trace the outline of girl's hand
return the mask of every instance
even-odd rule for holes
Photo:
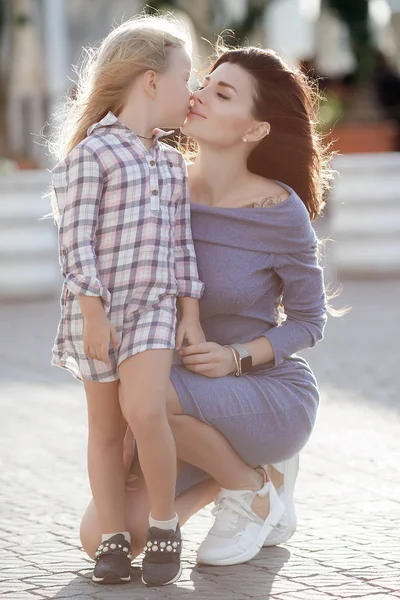
[[[204,342],[181,348],[178,353],[181,359],[181,363],[189,370],[202,375],[212,378],[224,377],[236,371],[236,364],[231,349],[212,342]]]
[[[107,365],[110,365],[109,352],[110,340],[114,349],[118,349],[118,337],[114,326],[105,314],[96,314],[94,317],[84,316],[84,329],[83,338],[85,355],[89,358],[98,360],[103,362]]]
[[[183,317],[180,321],[177,328],[176,337],[176,349],[179,350],[182,346],[185,339],[189,345],[198,344],[205,341],[205,336],[200,324],[200,322],[196,319],[186,319]]]

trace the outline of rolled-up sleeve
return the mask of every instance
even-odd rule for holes
[[[281,280],[282,284],[283,303],[286,316],[286,320],[280,325],[272,328],[263,335],[270,341],[274,351],[274,364],[278,365],[284,360],[299,351],[313,346],[322,339],[327,317],[326,300],[322,268],[318,265],[317,246],[316,241],[309,249],[293,254],[274,255],[274,261],[273,268]]]
[[[183,162],[183,192],[181,197],[178,201],[176,210],[175,233],[175,260],[176,270],[175,275],[178,286],[178,296],[185,296],[200,299],[204,290],[204,284],[200,281],[198,273],[195,251],[192,236],[190,214],[190,203],[186,168]]]
[[[101,166],[90,150],[83,147],[77,146],[68,156],[62,168],[64,185],[58,188],[57,184],[60,180],[60,168],[57,177],[53,177],[53,185],[60,211],[59,230],[59,249],[62,272],[68,290],[75,295],[98,296],[102,298],[107,313],[110,306],[110,293],[103,284],[99,276],[94,246],[97,226],[100,202],[102,197],[104,182],[104,174]]]

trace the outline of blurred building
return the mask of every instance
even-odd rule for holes
[[[74,75],[70,65],[78,64],[83,47],[95,44],[104,37],[113,25],[140,12],[146,3],[139,0],[80,0],[15,0],[11,3],[4,0],[6,8],[6,23],[0,45],[7,100],[7,128],[2,133],[4,153],[33,160],[40,165],[47,164],[39,133],[54,108],[71,85]],[[320,75],[330,77],[344,76],[355,68],[347,28],[333,12],[327,9],[325,0],[205,0],[198,2],[179,0],[170,3],[178,17],[184,18],[198,41],[195,50],[195,66],[199,66],[211,50],[210,45],[199,38],[204,37],[214,43],[217,33],[229,27],[240,29],[245,21],[249,22],[250,9],[262,18],[253,19],[251,30],[246,30],[246,39],[251,43],[274,48],[289,62],[312,61]],[[378,45],[400,66],[400,0],[370,0],[370,12],[373,30]],[[6,138],[7,151],[4,150]]]
[[[383,274],[400,273],[400,153],[384,154],[394,149],[396,119],[400,124],[400,0],[368,0],[369,11],[367,15],[375,49],[379,50],[382,58],[379,76],[361,84],[353,81],[358,59],[352,52],[352,38],[349,28],[328,5],[335,0],[181,0],[153,2],[157,6],[170,6],[177,18],[184,20],[192,35],[194,68],[204,67],[219,32],[232,28],[240,44],[248,43],[276,49],[289,63],[299,64],[312,75],[323,76],[321,83],[327,100],[320,116],[320,125],[333,126],[333,139],[342,155],[335,165],[342,175],[329,198],[329,231],[336,241],[333,262],[338,272],[352,274]],[[97,44],[114,25],[141,12],[145,2],[139,0],[0,0],[0,298],[29,297],[59,293],[59,279],[56,251],[56,231],[50,220],[40,222],[40,217],[49,212],[49,201],[42,196],[49,184],[49,173],[45,168],[53,165],[46,153],[41,131],[56,106],[73,86],[75,74],[71,66],[79,63],[83,47]],[[5,174],[15,166],[20,167],[13,173]],[[15,162],[8,162],[2,157],[11,157]],[[29,172],[20,169],[40,167]]]

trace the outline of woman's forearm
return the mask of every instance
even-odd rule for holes
[[[251,354],[252,358],[252,362],[253,366],[259,366],[274,361],[274,353],[272,345],[266,337],[263,336],[250,342],[247,342],[241,345],[245,347],[247,351]]]

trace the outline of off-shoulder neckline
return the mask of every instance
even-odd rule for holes
[[[276,180],[272,180],[286,190],[289,194],[288,198],[278,204],[272,206],[266,207],[222,207],[193,202],[191,202],[191,207],[214,211],[230,211],[237,212],[244,211],[246,212],[251,211],[252,213],[261,211],[266,212],[279,208],[285,205],[294,199],[296,195],[293,189],[287,185],[282,182]]]

